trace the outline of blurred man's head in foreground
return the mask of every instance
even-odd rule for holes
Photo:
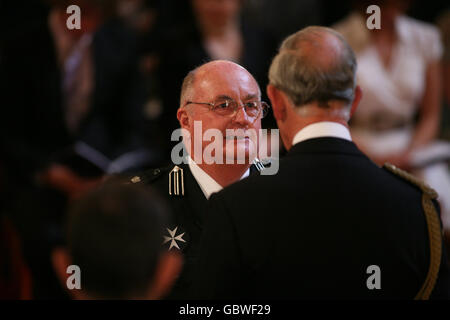
[[[74,299],[159,299],[168,293],[181,268],[181,256],[174,251],[165,251],[162,246],[163,237],[162,232],[169,213],[167,208],[160,198],[151,190],[138,187],[134,185],[114,184],[103,186],[77,201],[69,209],[67,225],[67,248],[56,249],[53,253],[53,264],[63,286],[67,287],[67,279],[71,275],[66,272],[69,265],[77,265],[80,269],[81,289],[68,289]]]

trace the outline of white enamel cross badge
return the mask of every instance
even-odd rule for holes
[[[178,227],[178,226],[171,230],[168,228],[166,228],[170,236],[164,236],[164,240],[163,244],[165,244],[169,242],[170,240],[170,245],[169,250],[171,250],[173,246],[179,250],[180,250],[180,248],[177,241],[184,242],[182,243],[187,242],[183,239],[183,235],[185,235],[185,232],[182,233],[178,235],[176,234]]]

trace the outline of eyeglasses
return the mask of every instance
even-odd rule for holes
[[[221,116],[228,117],[234,117],[241,106],[234,100],[221,100],[214,102],[210,103],[206,102],[201,102],[187,101],[185,105],[194,104],[200,104],[209,106],[209,110],[212,111]],[[242,106],[249,117],[254,121],[260,117],[263,118],[266,116],[270,107],[266,102],[260,101],[243,102]]]

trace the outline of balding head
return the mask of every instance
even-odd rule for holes
[[[328,108],[328,100],[341,100],[349,104],[353,101],[356,82],[355,78],[356,68],[356,58],[351,48],[341,35],[332,29],[321,27],[308,27],[290,36],[284,40],[277,55],[272,62],[269,72],[270,83],[285,93],[295,106],[299,107],[316,101],[320,107]]]
[[[184,106],[186,102],[191,99],[195,81],[198,79],[206,79],[211,78],[212,75],[216,73],[220,73],[220,74],[232,72],[243,72],[249,75],[255,82],[258,85],[255,79],[247,70],[238,64],[230,61],[224,60],[215,60],[210,62],[209,62],[202,65],[189,72],[183,81],[181,89],[180,100],[180,106]],[[261,95],[260,88],[258,86],[259,96]]]

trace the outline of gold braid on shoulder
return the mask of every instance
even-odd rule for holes
[[[430,248],[430,266],[425,280],[420,290],[415,296],[415,300],[428,300],[434,288],[438,275],[441,262],[442,246],[442,231],[440,225],[438,214],[432,200],[437,199],[438,195],[437,192],[421,180],[389,163],[385,163],[383,167],[394,174],[418,187],[422,190],[422,204],[424,211],[428,229]]]

